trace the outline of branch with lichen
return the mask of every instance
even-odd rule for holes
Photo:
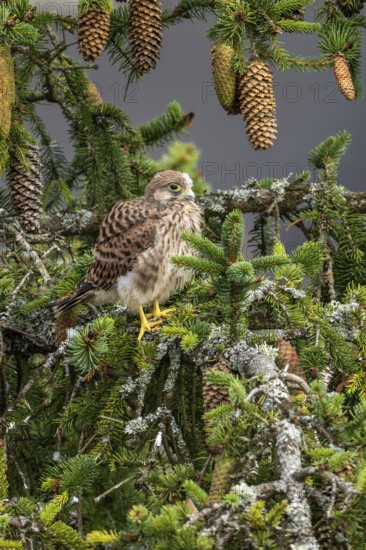
[[[270,189],[260,189],[252,187],[252,181],[249,190],[245,185],[234,190],[220,191],[204,196],[199,196],[197,200],[204,214],[208,217],[214,216],[223,217],[233,209],[237,209],[244,213],[256,213],[261,212],[265,214],[272,206],[276,196]],[[63,236],[84,235],[97,235],[101,223],[107,211],[99,211],[81,210],[75,212],[69,211],[62,213],[48,214],[40,221],[43,235],[48,233],[53,236],[58,234]],[[284,216],[298,213],[310,206],[311,199],[308,195],[312,187],[306,186],[299,189],[290,189],[286,191],[282,199],[278,201],[279,213]],[[348,207],[352,212],[362,214],[366,213],[366,192],[345,191],[344,195]],[[44,236],[33,235],[29,238],[36,243],[39,239],[44,240]]]

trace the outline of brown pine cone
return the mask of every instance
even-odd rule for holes
[[[246,73],[240,78],[240,98],[241,112],[244,119],[249,140],[253,148],[257,150],[266,150],[272,145],[277,133],[276,106],[273,85],[273,76],[270,67],[262,61],[254,60],[249,63]]]
[[[162,6],[160,0],[129,0],[129,40],[132,47],[135,63],[138,70],[144,74],[155,68],[156,63],[160,56],[160,51],[162,40],[162,29],[161,16]]]
[[[110,26],[110,15],[106,12],[96,3],[85,13],[80,15],[78,19],[78,42],[79,50],[85,61],[94,61],[100,57],[103,52],[108,39]]]
[[[202,393],[203,393],[204,407],[205,412],[209,412],[216,407],[222,404],[229,402],[228,391],[218,386],[211,385],[211,384],[208,380],[208,375],[212,372],[216,371],[220,371],[226,373],[230,373],[231,371],[226,360],[220,360],[207,370],[204,377],[204,383]]]
[[[19,221],[24,230],[28,232],[36,232],[40,226],[40,218],[43,213],[42,203],[43,187],[42,167],[38,145],[29,142],[26,157],[29,164],[29,169],[26,169],[21,163],[17,162],[13,164],[8,173],[8,183],[12,200],[13,207]]]
[[[335,77],[340,91],[344,96],[347,100],[351,101],[355,99],[355,90],[350,70],[346,60],[342,54],[339,53],[334,55],[334,65],[333,65]]]
[[[294,347],[287,341],[283,339],[279,339],[277,343],[278,345],[278,355],[277,360],[278,366],[282,369],[287,368],[287,372],[294,374],[306,381],[306,377],[304,369],[299,365],[299,358],[297,353]]]

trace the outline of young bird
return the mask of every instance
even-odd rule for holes
[[[188,174],[167,170],[156,174],[146,187],[144,196],[126,202],[120,201],[115,205],[102,223],[94,249],[94,259],[84,278],[79,282],[74,293],[63,298],[57,303],[54,309],[56,316],[82,303],[98,305],[117,301],[121,301],[129,311],[139,314],[141,324],[138,340],[142,339],[145,331],[151,331],[162,322],[161,319],[168,316],[172,309],[161,310],[159,305],[167,301],[171,293],[182,288],[192,277],[192,273],[177,268],[170,260],[173,255],[192,255],[186,242],[181,239],[181,233],[186,230],[195,233],[200,233],[200,208],[195,204],[192,182]],[[149,315],[145,315],[143,307],[153,301],[153,312]],[[148,318],[157,318],[153,323]]]

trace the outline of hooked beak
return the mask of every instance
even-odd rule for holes
[[[187,189],[185,189],[182,194],[183,197],[189,199],[194,199],[195,197],[195,195],[191,188],[190,190],[189,188]]]

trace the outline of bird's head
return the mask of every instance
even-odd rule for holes
[[[166,170],[156,174],[148,184],[145,190],[145,197],[148,199],[158,201],[160,202],[165,201],[194,199],[195,196],[192,190],[192,181],[188,174],[170,170]]]

